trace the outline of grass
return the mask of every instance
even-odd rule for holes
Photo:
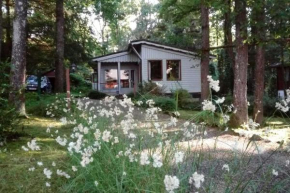
[[[113,136],[118,136],[120,141],[117,145],[99,140],[102,144],[102,148],[93,154],[94,162],[84,168],[80,167],[80,155],[75,153],[69,157],[66,148],[59,145],[54,140],[56,136],[69,136],[72,132],[71,126],[63,125],[54,119],[32,116],[28,119],[23,119],[20,127],[15,130],[23,135],[15,141],[11,141],[4,147],[0,147],[0,192],[88,192],[97,191],[93,181],[98,180],[100,192],[148,192],[164,192],[164,185],[163,180],[165,175],[176,175],[180,180],[180,187],[177,192],[186,192],[196,190],[193,186],[188,186],[188,178],[196,171],[205,175],[204,188],[198,192],[214,192],[228,188],[228,192],[237,192],[244,189],[249,192],[256,192],[260,190],[277,192],[288,186],[290,179],[288,172],[283,172],[284,156],[280,164],[279,177],[275,178],[271,173],[272,168],[276,168],[276,158],[269,163],[260,166],[268,155],[258,155],[247,148],[240,153],[235,150],[218,149],[215,143],[218,141],[217,136],[204,136],[200,133],[190,140],[184,140],[182,128],[171,127],[165,130],[163,134],[159,135],[151,128],[155,133],[153,138],[147,131],[151,129],[147,127],[142,128],[138,127],[134,132],[138,136],[136,140],[130,139],[122,133],[123,126],[115,130],[111,126],[112,120],[101,118],[99,114],[91,111],[82,111],[89,114],[80,117],[81,112],[74,112],[72,118],[76,118],[78,124],[82,123],[85,126],[92,127],[89,134],[83,137],[90,143],[84,143],[85,148],[96,141],[94,134],[95,129],[100,129],[102,133],[106,128],[111,131]],[[151,158],[149,166],[140,166],[139,161],[129,162],[126,156],[116,160],[116,155],[120,151],[125,151],[131,144],[135,145],[132,149],[138,159],[141,152],[147,151],[151,154],[161,151],[163,158],[163,168],[153,168]],[[57,169],[70,170],[71,165],[77,165],[80,170],[69,180],[53,176],[50,181],[52,188],[45,187],[46,180],[43,174],[43,167],[52,168],[52,162],[57,162]],[[35,137],[42,150],[26,152],[20,148],[25,145]],[[184,162],[178,165],[172,164],[173,154],[177,151],[183,151],[186,155]],[[181,110],[180,117],[184,120],[190,120],[202,112]],[[286,125],[283,119],[269,119],[267,125]],[[87,123],[92,114],[97,116],[94,120],[99,126],[95,128]],[[159,143],[168,139],[172,141],[170,147],[160,148]],[[231,172],[227,173],[221,169],[224,163],[229,164]],[[123,115],[114,121],[126,120],[126,110]],[[35,172],[28,172],[28,168],[33,167],[37,168]],[[39,161],[44,162],[44,167],[36,166]],[[48,127],[52,127],[50,133],[45,132]],[[125,178],[122,174],[123,170],[128,174]]]
[[[20,132],[22,136],[18,139],[11,141],[5,146],[0,148],[1,151],[0,156],[0,192],[47,192],[47,188],[44,187],[45,182],[43,179],[42,167],[36,167],[38,161],[42,161],[44,164],[51,165],[52,162],[56,160],[60,162],[65,161],[67,158],[65,149],[56,144],[53,138],[46,131],[47,127],[54,126],[55,129],[51,129],[53,134],[59,128],[59,134],[70,134],[70,128],[61,127],[61,123],[52,119],[32,116],[31,118],[21,120],[23,127],[16,128],[16,132]],[[26,145],[32,138],[36,138],[41,147],[41,151],[31,151],[27,152],[21,149],[21,146]],[[33,166],[35,166],[37,172],[28,172],[28,168]],[[57,191],[52,189],[51,191]]]

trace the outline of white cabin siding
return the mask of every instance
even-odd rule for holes
[[[102,62],[138,62],[139,60],[137,56],[135,54],[131,53],[126,53],[128,54],[124,53],[126,54],[119,56],[121,55],[114,57],[110,58],[101,60],[98,61]]]
[[[174,90],[178,88],[182,88],[187,90],[192,93],[197,93],[201,92],[201,84],[200,63],[200,59],[196,58],[192,55],[180,53],[163,49],[157,48],[152,46],[142,45],[142,50],[141,54],[142,60],[142,81],[149,81],[148,73],[149,75],[148,67],[149,63],[147,62],[150,60],[162,60],[163,77],[163,81],[157,81],[161,84],[165,86],[167,94]],[[181,60],[181,81],[166,81],[166,60]]]

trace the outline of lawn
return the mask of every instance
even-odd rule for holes
[[[41,167],[37,167],[37,162],[42,162],[46,165],[51,165],[53,161],[64,162],[67,158],[67,154],[65,150],[55,142],[51,135],[52,134],[56,135],[54,131],[58,130],[58,135],[69,134],[71,130],[61,125],[61,123],[51,118],[47,118],[31,116],[27,119],[22,119],[20,126],[16,131],[22,136],[19,138],[11,141],[5,146],[0,148],[1,153],[0,154],[0,192],[48,192],[44,185],[45,181],[44,181],[42,172],[43,168]],[[35,138],[41,147],[41,151],[31,151],[27,152],[22,149],[21,146],[25,145],[33,138]],[[38,172],[29,172],[28,169],[34,166]],[[45,132],[48,127],[53,127],[51,134]]]

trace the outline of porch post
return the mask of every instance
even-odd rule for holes
[[[98,84],[97,82],[98,86],[97,84],[97,90],[100,91],[101,91],[100,85],[102,84],[100,84],[101,78],[100,76],[101,74],[100,70],[101,72],[101,62],[98,62],[98,66],[97,64],[98,68],[97,72],[98,74]]]
[[[121,91],[121,86],[120,81],[121,77],[120,66],[120,62],[118,62],[118,71],[117,69],[118,75],[118,94],[121,94],[120,89]]]

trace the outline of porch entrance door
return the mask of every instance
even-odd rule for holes
[[[128,70],[121,70],[120,74],[121,74],[120,78],[121,86],[121,94],[127,94],[133,92],[134,92],[134,88],[136,85],[135,70],[131,69],[126,69]]]

